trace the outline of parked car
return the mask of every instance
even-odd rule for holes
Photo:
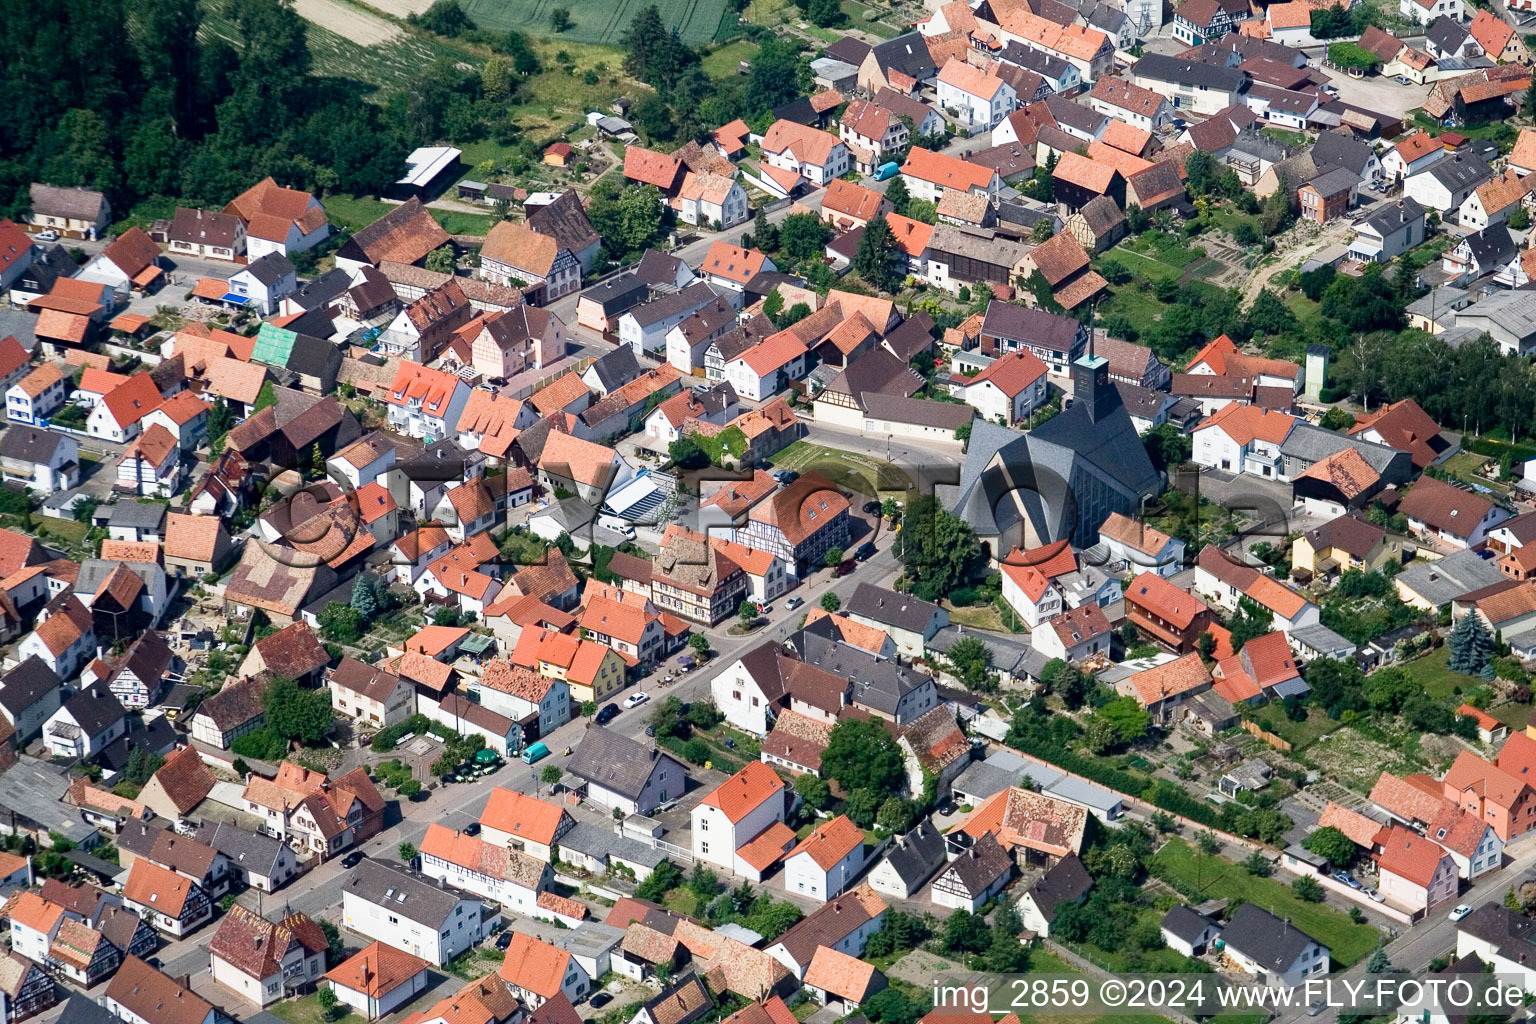
[[[875,181],[884,181],[894,177],[900,172],[900,165],[893,161],[879,165],[874,174]]]
[[[349,869],[356,867],[364,858],[364,853],[360,850],[354,850],[345,857],[342,862],[343,867]]]
[[[1367,896],[1371,901],[1380,903],[1384,902],[1384,897],[1375,888],[1369,887],[1363,888],[1363,894]]]
[[[873,542],[866,542],[857,549],[854,556],[857,561],[864,561],[876,554],[876,548]]]
[[[877,515],[880,513],[882,506],[881,502],[877,500],[872,500],[867,502],[862,506],[862,510],[865,514],[872,515]]]
[[[470,836],[475,836],[479,834],[481,830],[481,824],[478,822],[471,822],[462,829],[462,834]]]
[[[1457,906],[1449,913],[1448,917],[1451,922],[1458,922],[1472,913],[1473,908],[1470,905],[1462,904]]]
[[[516,933],[510,927],[501,933],[497,938],[495,944],[496,949],[503,951],[508,949]]]
[[[800,596],[795,595],[788,598],[785,603],[786,609],[792,611],[801,606],[804,602]]]
[[[40,233],[36,236],[36,241],[43,242],[52,242],[57,241],[58,237],[57,231],[47,230]]]
[[[834,568],[833,575],[840,578],[849,575],[855,570],[857,563],[854,559],[846,559]]]
[[[649,700],[649,694],[643,691],[638,691],[625,699],[625,706],[631,709],[640,705]]]
[[[595,716],[596,724],[603,725],[615,718],[621,712],[616,703],[608,703]]]

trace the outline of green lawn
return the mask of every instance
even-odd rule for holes
[[[325,196],[323,204],[330,222],[334,225],[355,233],[383,216],[393,209],[393,205],[368,197],[338,193]]]
[[[319,1004],[317,994],[312,994],[299,999],[281,1001],[268,1007],[267,1011],[292,1024],[325,1024],[328,1020]],[[352,1024],[352,1022],[362,1022],[364,1018],[360,1015],[348,1012],[345,1016],[336,1019],[343,1024]]]
[[[1533,710],[1532,706],[1527,704],[1509,703],[1493,709],[1489,710],[1489,714],[1510,727],[1512,731],[1523,731],[1531,718]]]
[[[775,469],[787,469],[801,472],[815,471],[835,484],[869,497],[876,497],[878,492],[909,491],[914,485],[907,473],[889,462],[864,454],[827,448],[804,441],[796,441],[769,457]]]
[[[1376,929],[1367,924],[1356,925],[1345,915],[1323,904],[1303,901],[1282,878],[1263,878],[1251,875],[1237,864],[1220,857],[1200,857],[1188,843],[1173,838],[1155,854],[1152,863],[1154,872],[1177,878],[1183,887],[1199,892],[1204,898],[1241,898],[1289,921],[1330,948],[1335,967],[1347,967],[1366,957],[1376,947],[1379,935]]]
[[[1153,257],[1120,247],[1116,247],[1107,254],[1106,258],[1112,258],[1118,261],[1134,274],[1153,282],[1169,279],[1175,279],[1182,275],[1184,269],[1182,265],[1175,266],[1161,261]]]
[[[514,29],[553,40],[608,45],[617,45],[636,14],[646,6],[648,0],[533,0],[529,3],[510,4],[502,0],[466,0],[461,5],[479,28],[503,33]],[[676,28],[684,43],[696,46],[721,38],[722,30],[736,27],[726,0],[660,0],[657,4],[663,21],[670,28]],[[550,23],[551,13],[562,6],[570,12],[572,26],[556,36]]]
[[[495,220],[492,216],[431,208],[429,211],[433,217],[449,234],[458,235],[483,236],[488,233]]]
[[[1267,721],[1274,727],[1272,731],[1290,743],[1295,751],[1299,751],[1340,727],[1341,723],[1330,718],[1320,709],[1313,707],[1308,709],[1308,717],[1305,721],[1297,722],[1290,720],[1278,705],[1273,705],[1265,716]]]
[[[1484,685],[1482,679],[1448,669],[1449,646],[1443,646],[1423,657],[1402,666],[1411,678],[1420,685],[1428,695],[1439,698],[1450,698],[1458,688],[1463,692]]]
[[[1272,127],[1261,129],[1262,133],[1278,141],[1299,149],[1305,148],[1310,140],[1304,133],[1289,131]]]
[[[724,77],[736,73],[740,61],[753,59],[761,48],[755,43],[744,39],[734,41],[723,46],[701,59],[701,68],[712,77]]]

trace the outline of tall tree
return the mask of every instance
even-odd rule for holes
[[[1447,645],[1450,650],[1448,666],[1451,670],[1474,675],[1482,671],[1496,653],[1494,638],[1477,612],[1468,612],[1458,620],[1447,638]]]
[[[876,721],[850,719],[839,722],[832,730],[821,762],[828,776],[838,782],[847,793],[862,788],[877,793],[895,793],[903,787],[905,775],[900,750],[888,732]]]
[[[868,282],[880,290],[893,291],[900,278],[900,260],[902,256],[888,221],[882,216],[878,216],[865,225],[853,262],[853,269]]]
[[[903,178],[898,176],[890,181],[884,194],[891,203],[893,212],[900,216],[907,216],[906,212],[911,199],[908,189]]]
[[[897,537],[896,546],[912,585],[912,593],[925,600],[936,600],[969,581],[980,565],[981,556],[974,532],[966,522],[950,513],[931,495],[923,495],[909,502],[902,531]]]

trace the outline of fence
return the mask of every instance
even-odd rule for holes
[[[1264,730],[1257,722],[1249,720],[1242,722],[1242,728],[1246,731],[1279,751],[1289,753],[1292,749],[1292,744],[1275,734]]]

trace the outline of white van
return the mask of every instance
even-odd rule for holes
[[[634,526],[626,520],[614,515],[605,514],[600,515],[597,522],[600,527],[620,535],[629,540],[633,540],[636,535]]]

